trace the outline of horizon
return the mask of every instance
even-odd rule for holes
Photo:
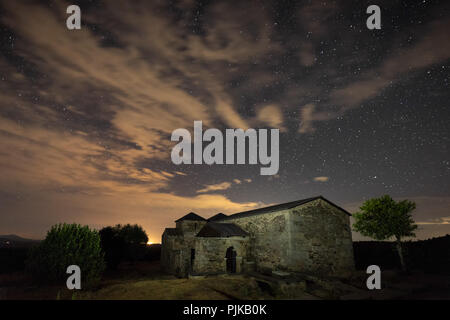
[[[418,222],[418,228],[416,231],[416,237],[405,237],[403,241],[419,241],[428,240],[436,238],[450,236],[450,227],[448,233],[436,234],[427,235],[427,233],[423,234],[423,230],[421,227],[422,223]],[[392,239],[380,240],[376,240],[372,238],[363,236],[357,232],[352,229],[352,235],[353,241],[374,241],[389,242],[393,241]],[[45,233],[40,239],[33,238],[27,237],[29,236],[13,233],[11,234],[0,234],[0,237],[5,236],[18,236],[27,240],[45,240]],[[152,245],[157,244],[161,244],[161,242],[155,241],[149,238],[148,244]],[[199,216],[205,219],[212,217],[219,213],[215,213],[207,217],[200,215]],[[271,204],[264,207],[257,208],[260,209],[273,206],[279,205],[281,204]],[[178,219],[191,212],[196,213],[192,211],[188,211],[185,214],[181,215],[176,219]],[[91,228],[95,230],[100,231],[102,227],[97,228]],[[227,216],[233,215],[241,212],[235,212],[237,213],[227,214]],[[353,220],[352,217],[350,218],[351,224],[353,224]],[[320,195],[315,197],[324,197]],[[172,227],[175,223],[174,219]],[[103,227],[107,227],[106,225]],[[418,232],[419,236],[417,236]],[[243,211],[244,212],[248,211]]]

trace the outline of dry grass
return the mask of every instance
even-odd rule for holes
[[[75,296],[78,299],[109,300],[144,300],[167,300],[188,299],[197,300],[204,299],[219,300],[226,299],[225,296],[202,285],[201,281],[189,279],[173,279],[169,280],[160,280],[130,281],[123,283],[110,285],[102,288],[96,291],[81,292]]]
[[[242,276],[221,276],[196,279],[181,279],[162,273],[157,262],[148,263],[126,264],[120,266],[119,270],[106,273],[98,289],[75,291],[66,290],[65,286],[36,286],[21,274],[3,276],[3,281],[6,285],[0,293],[0,299],[50,300],[59,299],[65,300],[69,299],[116,300],[204,300],[249,299],[268,299],[273,298],[258,287],[256,281]]]
[[[80,292],[74,297],[77,299],[108,300],[143,300],[216,300],[239,299],[268,299],[273,298],[259,288],[255,280],[240,276],[217,276],[198,279],[180,279],[173,277],[163,275],[164,279],[158,278],[153,275],[152,279],[138,280],[123,280],[119,281],[115,280],[103,283],[100,289],[93,291]]]

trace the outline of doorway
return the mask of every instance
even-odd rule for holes
[[[190,267],[191,271],[193,271],[193,267],[195,258],[195,249],[191,248],[190,255]]]
[[[229,247],[226,252],[226,271],[229,273],[236,273],[236,252],[233,247]]]

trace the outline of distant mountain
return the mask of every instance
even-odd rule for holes
[[[37,244],[42,240],[36,240],[23,238],[19,236],[12,234],[8,235],[0,235],[0,248],[17,247],[29,247],[33,245]]]

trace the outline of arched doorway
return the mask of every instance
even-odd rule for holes
[[[236,252],[233,247],[229,247],[226,252],[226,271],[229,273],[236,273]]]

